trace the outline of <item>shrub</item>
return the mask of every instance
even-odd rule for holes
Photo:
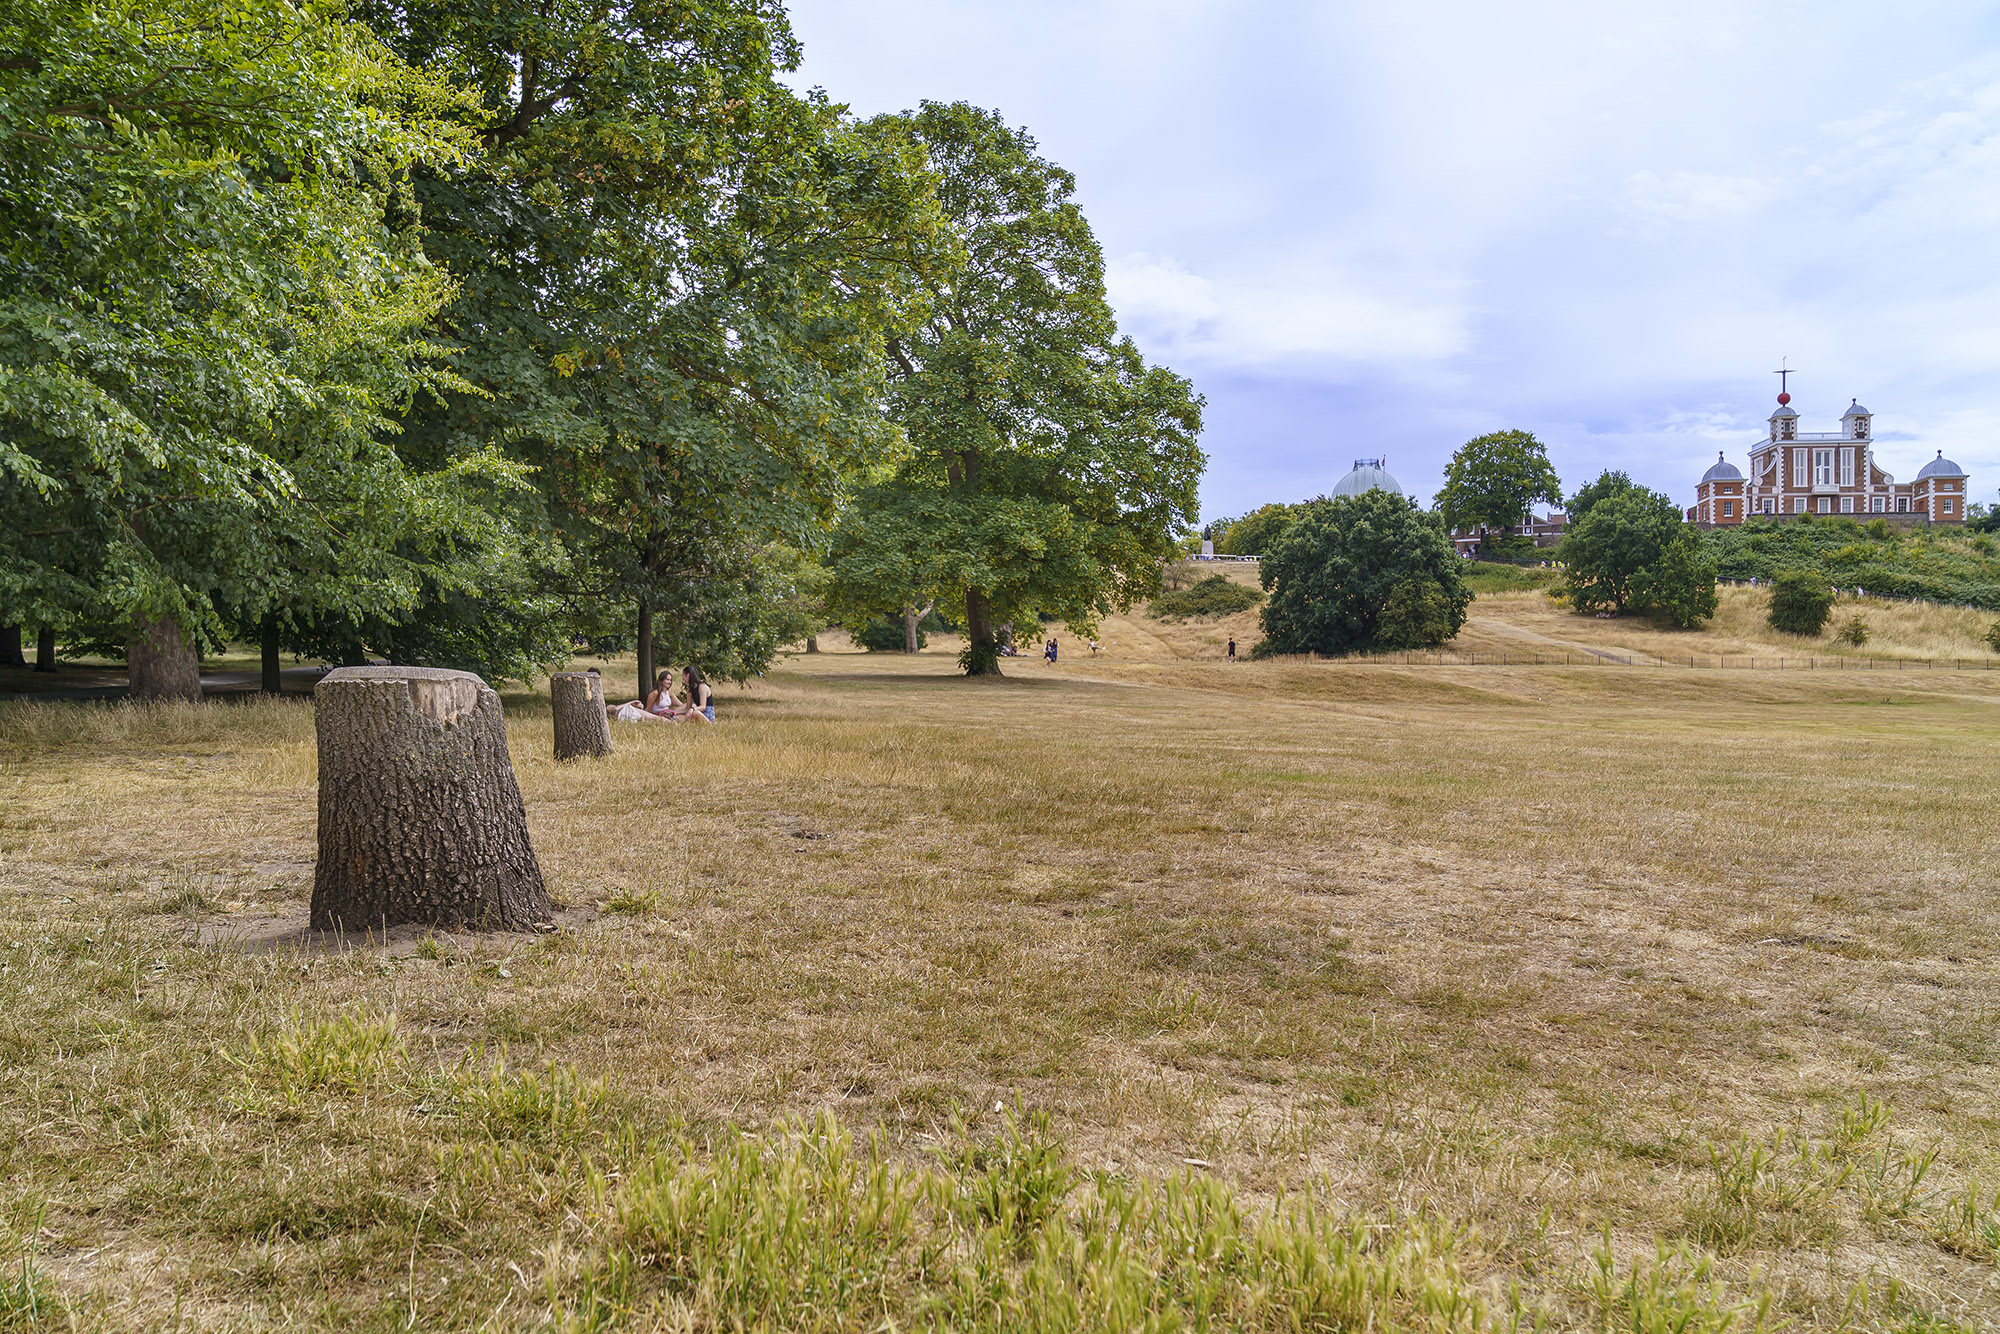
[[[879,617],[869,621],[854,634],[855,641],[871,652],[901,652],[906,648],[905,629],[900,618]],[[917,640],[920,649],[928,642],[920,622]]]
[[[1439,517],[1418,511],[1405,497],[1372,490],[1360,496],[1310,502],[1264,560],[1260,576],[1270,596],[1261,618],[1266,636],[1259,653],[1317,653],[1339,655],[1388,647],[1423,647],[1445,642],[1462,627],[1472,595],[1463,582],[1463,562],[1457,555]]]
[[[1773,582],[1768,619],[1772,627],[1783,632],[1805,636],[1818,636],[1823,630],[1830,616],[1833,600],[1831,591],[1825,580],[1816,574],[1801,570],[1788,570],[1778,575]]]
[[[1865,619],[1858,614],[1851,617],[1836,635],[1837,640],[1855,647],[1863,646],[1869,637],[1869,633]]]
[[[1149,607],[1150,614],[1161,619],[1181,619],[1232,614],[1253,607],[1263,600],[1262,594],[1219,574],[1209,576],[1189,588],[1165,592],[1153,599]]]
[[[1887,519],[1878,517],[1869,521],[1865,529],[1871,538],[1878,540],[1886,540],[1890,534],[1890,529]]]
[[[2000,653],[2000,621],[1996,621],[1989,629],[1986,635],[1986,641],[1990,649],[1996,653]]]

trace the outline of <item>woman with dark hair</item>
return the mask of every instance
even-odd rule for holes
[[[675,701],[672,692],[672,674],[670,670],[662,670],[657,673],[653,689],[643,702],[633,701],[613,707],[607,705],[607,713],[611,718],[621,721],[677,721]]]
[[[683,680],[687,696],[685,704],[680,706],[680,717],[700,719],[711,724],[715,722],[715,714],[712,689],[696,666],[690,664],[684,668]]]

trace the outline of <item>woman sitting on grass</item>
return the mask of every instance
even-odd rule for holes
[[[631,701],[612,708],[607,706],[607,713],[614,719],[620,721],[651,721],[674,722],[679,720],[676,715],[677,705],[672,693],[672,674],[670,668],[657,672],[654,688],[643,701]]]
[[[683,678],[687,694],[686,704],[677,707],[681,717],[700,719],[711,724],[715,722],[715,715],[712,690],[696,666],[688,665],[685,669]]]

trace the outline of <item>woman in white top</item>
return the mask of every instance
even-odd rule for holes
[[[675,716],[677,705],[672,693],[672,672],[664,668],[656,674],[655,687],[643,701],[632,701],[607,710],[613,718],[620,721],[657,721],[672,722],[680,720]]]

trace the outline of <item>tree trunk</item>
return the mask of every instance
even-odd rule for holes
[[[16,625],[0,626],[0,666],[26,666],[23,650],[22,626]]]
[[[176,699],[198,702],[202,699],[199,656],[178,623],[170,619],[156,620],[141,614],[134,617],[128,647],[128,697],[135,700],[161,700]]]
[[[966,597],[967,625],[968,636],[974,651],[968,675],[1001,674],[998,658],[990,652],[982,654],[977,651],[983,646],[990,648],[995,645],[989,600],[982,590],[968,590]]]
[[[520,930],[551,927],[554,912],[529,838],[524,807],[510,760],[500,697],[470,672],[410,667],[337,668],[315,688],[319,764],[318,851],[310,920],[314,930],[373,931],[405,923]]]
[[[610,755],[613,749],[608,722],[602,677],[595,673],[563,672],[550,677],[554,728],[554,756],[559,761]]]
[[[809,635],[806,639],[805,653],[814,654],[820,652],[817,642],[816,636]]]
[[[638,697],[643,702],[652,690],[655,672],[652,624],[652,610],[647,602],[641,600],[637,610],[637,649],[639,686]]]
[[[920,622],[929,615],[935,606],[935,600],[927,603],[919,610],[906,606],[902,611],[905,633],[905,652],[913,654],[920,652],[919,631]]]
[[[282,693],[282,683],[279,635],[275,619],[267,619],[262,628],[261,653],[261,690],[269,695]]]
[[[58,670],[57,657],[56,635],[53,628],[45,626],[39,628],[37,638],[37,654],[34,670],[38,672],[54,673]]]

